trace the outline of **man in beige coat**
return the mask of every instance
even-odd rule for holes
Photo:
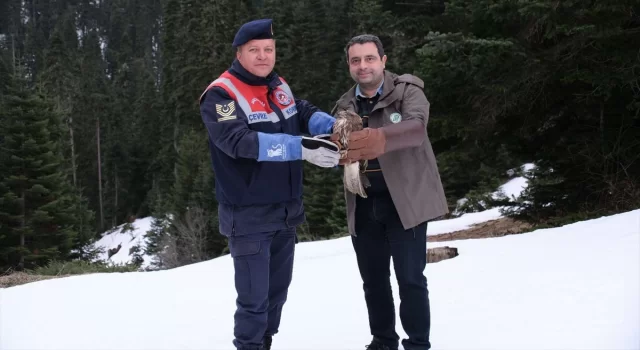
[[[372,35],[360,35],[351,39],[345,49],[350,73],[356,84],[339,99],[334,110],[353,110],[363,118],[365,129],[351,134],[346,162],[368,160],[368,166],[363,171],[372,186],[366,188],[367,199],[346,191],[348,226],[362,279],[371,332],[373,339],[367,350],[398,350],[399,337],[395,329],[395,310],[390,281],[390,259],[392,258],[399,287],[401,323],[409,338],[401,341],[405,350],[430,350],[430,310],[427,283],[424,271],[426,264],[426,233],[428,221],[449,213],[435,158],[426,130],[429,114],[429,103],[423,91],[423,81],[409,74],[399,75],[385,70],[386,56],[379,38]],[[338,139],[334,133],[332,140]]]

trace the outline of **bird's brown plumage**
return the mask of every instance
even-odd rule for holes
[[[348,110],[340,110],[336,115],[336,120],[332,130],[340,137],[339,141],[341,145],[341,154],[342,158],[346,157],[349,144],[348,140],[351,132],[358,131],[363,129],[363,122],[361,117],[355,112]],[[359,172],[362,165],[359,161],[344,165],[344,176],[343,180],[346,189],[351,192],[359,195],[365,198],[367,197],[363,184],[367,185],[366,177]]]

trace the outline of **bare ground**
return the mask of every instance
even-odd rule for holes
[[[69,275],[51,276],[37,275],[20,272],[16,272],[6,275],[0,276],[0,288],[8,288],[14,286],[21,285],[33,282],[49,279],[56,278],[66,277]]]
[[[443,234],[428,236],[427,242],[437,242],[470,239],[491,238],[528,232],[534,228],[530,224],[509,218],[502,218],[490,221],[474,225],[471,228]]]
[[[490,238],[506,236],[506,235],[519,234],[531,231],[534,228],[530,224],[509,218],[502,218],[490,221],[474,225],[471,228],[443,234],[428,236],[427,241],[432,242],[454,241],[457,240]],[[435,263],[444,260],[453,258],[459,255],[457,248],[445,246],[446,247],[429,248],[427,251],[427,259],[428,263]]]

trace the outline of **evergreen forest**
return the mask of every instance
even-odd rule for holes
[[[92,245],[106,230],[148,215],[156,218],[145,253],[162,257],[170,245],[173,259],[158,259],[157,268],[175,267],[217,257],[228,252],[226,239],[219,234],[214,179],[198,98],[206,86],[229,67],[235,56],[232,39],[242,23],[259,18],[273,18],[277,49],[276,71],[288,81],[296,97],[308,100],[329,113],[339,97],[354,85],[347,67],[344,46],[352,36],[365,33],[378,34],[384,45],[388,70],[399,74],[410,73],[422,78],[430,105],[429,132],[452,215],[504,205],[509,215],[543,228],[640,208],[640,2],[636,0],[529,0],[203,0],[4,0],[0,2],[0,270],[32,268],[54,261],[93,260],[97,253]],[[346,235],[346,217],[341,170],[330,171],[305,164],[304,194],[307,222],[299,227],[300,240],[319,240]],[[535,170],[528,174],[529,186],[520,199],[491,198],[489,194],[509,177],[508,171],[527,163],[535,163]],[[457,201],[468,198],[462,207]]]

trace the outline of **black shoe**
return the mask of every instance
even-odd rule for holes
[[[365,349],[370,350],[397,350],[397,348],[392,348],[384,344],[383,344],[376,340],[373,340],[370,344],[365,347]]]
[[[265,336],[263,340],[263,349],[266,350],[270,350],[271,348],[272,341],[272,337],[270,336]]]

